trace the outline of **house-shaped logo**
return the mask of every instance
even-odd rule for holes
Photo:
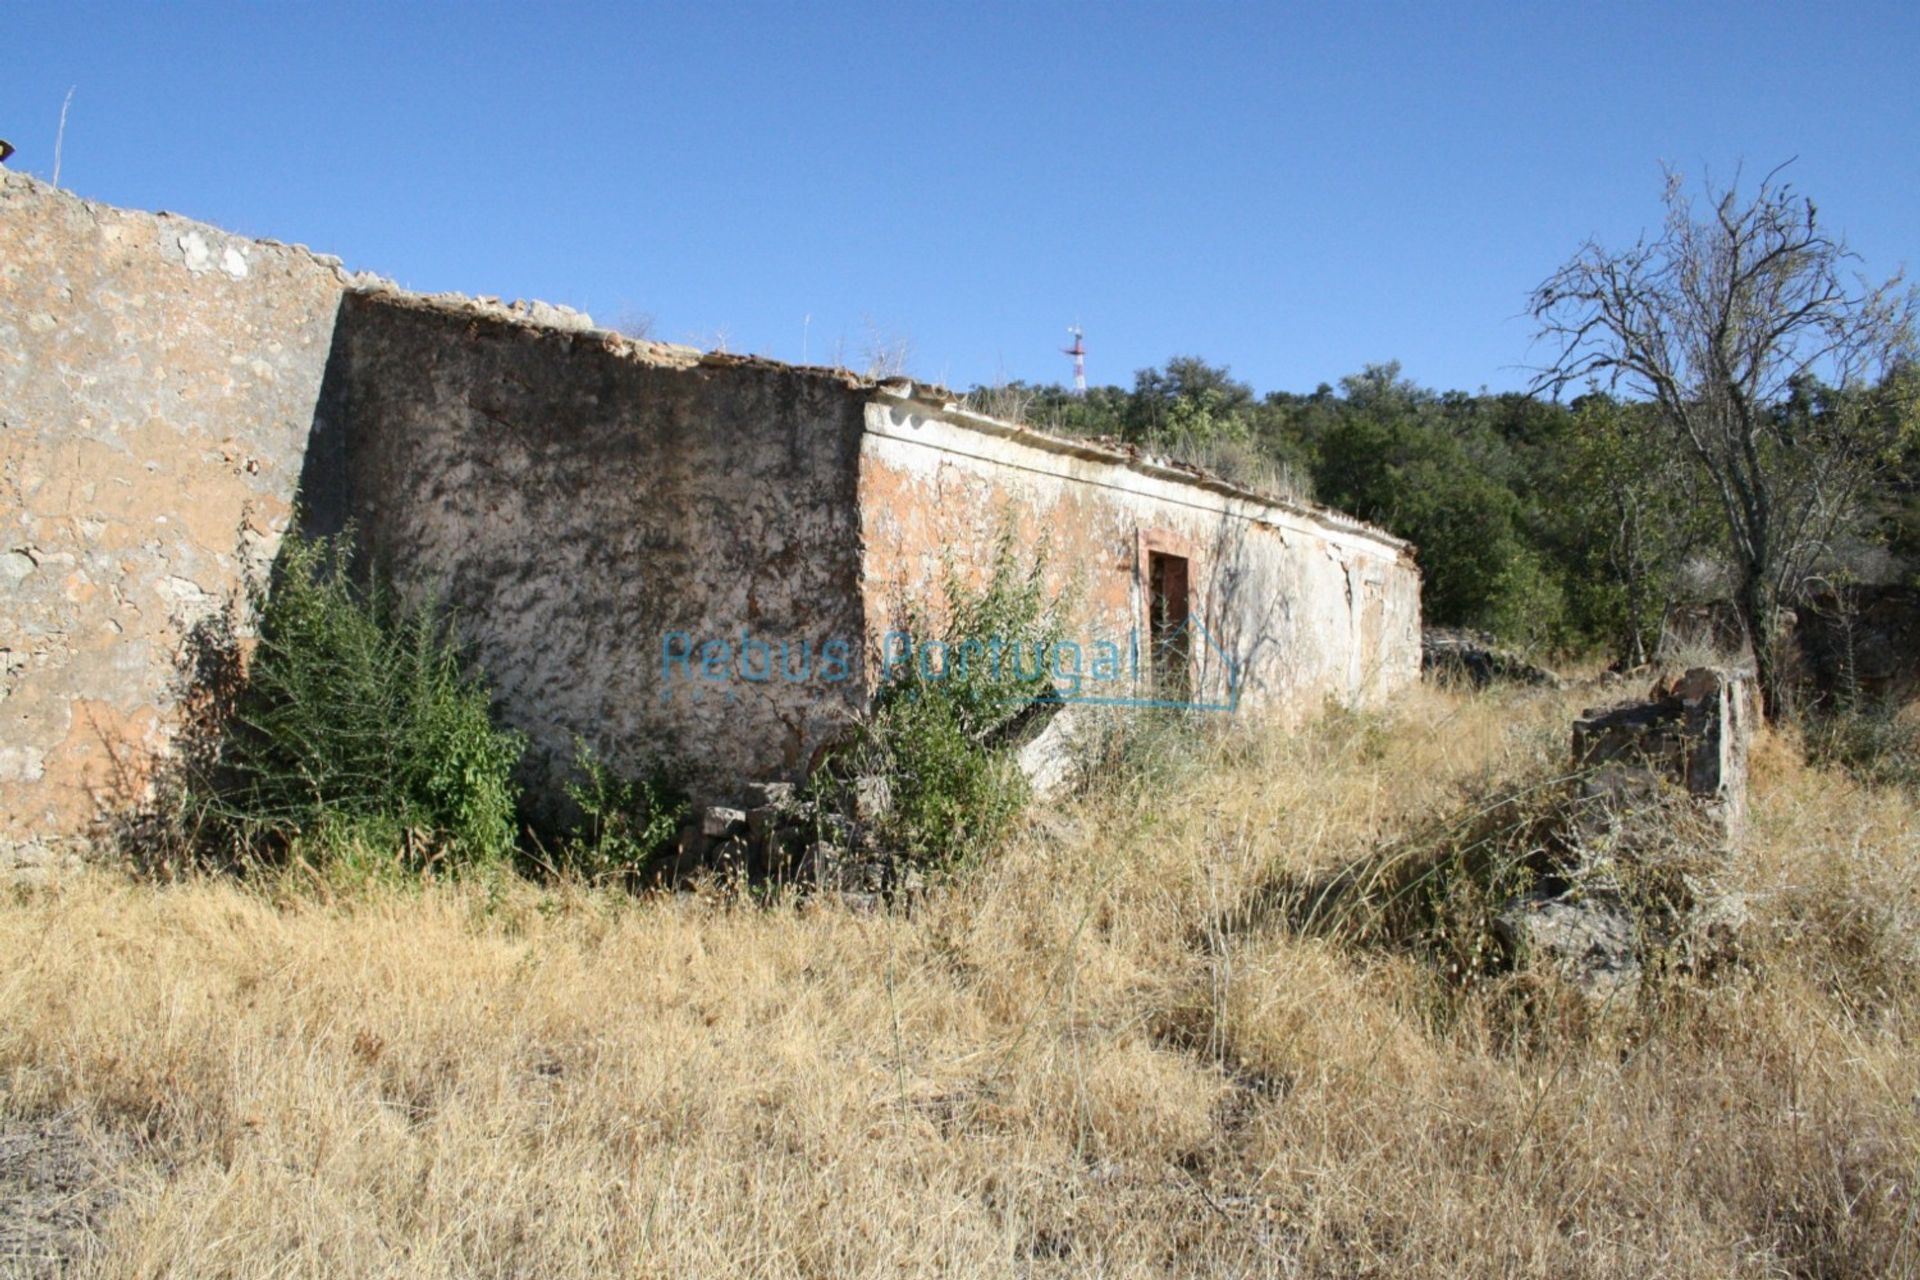
[[[1241,665],[1225,645],[1218,641],[1197,615],[1189,613],[1173,630],[1154,641],[1151,666],[1157,688],[1147,697],[1113,700],[1126,705],[1178,708],[1187,710],[1231,712],[1238,708],[1243,676]],[[1204,682],[1215,672],[1224,673],[1224,682],[1217,699],[1205,700],[1194,691],[1195,681]],[[1172,673],[1173,688],[1165,687],[1168,673]]]

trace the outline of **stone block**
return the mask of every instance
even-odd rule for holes
[[[762,808],[781,810],[793,808],[797,802],[797,789],[795,784],[784,782],[760,782],[748,784],[742,791],[742,806],[750,811]]]
[[[1083,719],[1078,708],[1067,706],[1059,709],[1038,726],[1038,730],[1017,748],[1016,761],[1036,797],[1048,799],[1061,795],[1071,786],[1075,776],[1080,733]]]
[[[884,775],[871,775],[855,778],[853,790],[854,812],[856,819],[863,823],[871,823],[885,816],[892,808],[891,784]]]
[[[1531,895],[1511,903],[1496,920],[1496,931],[1510,948],[1546,963],[1588,994],[1604,998],[1636,984],[1642,970],[1638,952],[1638,931],[1632,913],[1616,899],[1599,894],[1579,898]]]
[[[726,806],[709,806],[702,811],[701,830],[704,835],[712,839],[722,839],[746,830],[747,813],[743,810]]]
[[[1743,675],[1716,668],[1694,668],[1675,678],[1656,684],[1647,700],[1606,709],[1590,710],[1572,726],[1572,756],[1575,767],[1587,771],[1578,785],[1590,789],[1598,777],[1628,778],[1631,770],[1643,770],[1678,787],[1710,809],[1721,822],[1729,839],[1736,838],[1745,825],[1748,757],[1758,710],[1753,683]],[[1644,791],[1644,783],[1630,789]]]

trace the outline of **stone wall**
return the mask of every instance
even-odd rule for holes
[[[526,782],[550,802],[581,738],[623,769],[662,755],[689,766],[697,793],[799,777],[866,701],[877,669],[873,647],[905,600],[933,597],[948,562],[976,575],[1006,519],[1029,546],[1050,539],[1056,581],[1081,590],[1086,638],[1145,632],[1147,559],[1158,552],[1188,558],[1201,641],[1197,695],[1222,699],[1231,667],[1245,703],[1315,711],[1325,695],[1374,702],[1418,677],[1418,575],[1407,546],[1335,513],[1267,499],[1163,464],[982,419],[903,385],[620,338],[561,308],[406,293],[300,248],[234,237],[196,222],[93,205],[18,174],[0,173],[0,863],[46,864],[139,800],[180,724],[183,661],[193,629],[235,605],[270,566],[297,503],[315,532],[357,525],[363,551],[405,592],[450,605],[506,720],[532,739]]]
[[[904,601],[935,593],[949,564],[977,575],[1002,531],[1012,527],[1024,554],[1045,547],[1054,585],[1079,601],[1078,644],[1112,640],[1128,655],[1148,646],[1148,557],[1157,552],[1187,559],[1194,616],[1204,629],[1193,634],[1195,701],[1212,704],[1237,703],[1294,713],[1318,711],[1329,694],[1343,703],[1375,705],[1420,677],[1419,576],[1408,545],[1332,511],[1276,501],[1092,442],[1061,440],[971,415],[938,402],[880,390],[868,408],[861,479],[865,547],[863,581],[871,620],[891,619]],[[1081,692],[1107,695],[1083,675]]]
[[[637,766],[654,754],[678,758],[701,791],[725,793],[744,780],[795,779],[862,700],[856,487],[863,393],[848,376],[517,322],[483,310],[389,291],[350,296],[341,316],[343,438],[314,453],[315,519],[329,527],[354,517],[366,548],[411,593],[434,591],[454,609],[480,667],[495,685],[502,717],[532,738],[527,781],[550,798],[580,736],[618,766]],[[799,673],[802,643],[813,667],[831,639],[847,644],[846,679],[754,677],[787,646],[788,671]]]
[[[1590,710],[1573,724],[1572,755],[1574,766],[1583,773],[1575,788],[1583,799],[1615,803],[1624,797],[1669,785],[1697,801],[1719,826],[1724,843],[1735,844],[1745,828],[1749,757],[1754,729],[1762,720],[1758,687],[1747,674],[1722,668],[1696,668],[1654,685],[1646,700]]]
[[[33,865],[61,855],[107,811],[139,797],[149,761],[174,730],[177,662],[187,630],[233,597],[247,572],[270,561],[286,524],[329,354],[336,312],[347,281],[335,263],[295,247],[238,238],[184,218],[119,210],[79,200],[24,175],[0,171],[0,600],[0,862]]]

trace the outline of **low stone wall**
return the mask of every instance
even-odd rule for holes
[[[1575,767],[1588,772],[1610,767],[1607,777],[1619,779],[1624,771],[1657,784],[1675,786],[1705,807],[1723,827],[1729,844],[1737,840],[1745,823],[1748,762],[1753,734],[1760,718],[1757,688],[1749,677],[1715,668],[1696,668],[1656,685],[1646,700],[1590,712],[1573,724],[1572,753]]]
[[[1510,947],[1550,964],[1588,993],[1610,999],[1636,984],[1648,959],[1658,952],[1670,963],[1698,967],[1717,963],[1733,951],[1746,914],[1742,900],[1719,885],[1716,871],[1738,848],[1746,823],[1748,762],[1760,708],[1754,682],[1736,671],[1696,667],[1654,686],[1646,699],[1590,711],[1573,723],[1571,802],[1532,890],[1505,905],[1496,926]]]

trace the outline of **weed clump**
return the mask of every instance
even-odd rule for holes
[[[826,765],[823,788],[849,810],[862,807],[851,791],[855,778],[884,777],[887,799],[884,812],[867,815],[867,839],[907,865],[934,870],[951,867],[967,854],[992,846],[1030,800],[1030,788],[1014,757],[1021,732],[1060,706],[1049,663],[1066,628],[1069,601],[1047,588],[1045,548],[1023,556],[1010,529],[997,539],[986,580],[975,587],[949,567],[937,616],[922,603],[907,605],[901,625],[885,642],[886,674],[871,714],[847,747]]]
[[[487,688],[467,672],[455,631],[430,601],[409,605],[378,583],[359,585],[349,572],[350,536],[311,540],[289,531],[277,562],[275,580],[251,595],[259,636],[245,666],[245,678],[208,766],[186,780],[182,799],[187,825],[202,849],[240,860],[300,858],[315,864],[370,862],[392,867],[457,869],[505,862],[514,847],[518,793],[512,774],[525,748],[521,736],[493,725]]]
[[[1178,707],[1099,708],[1080,718],[1073,737],[1074,781],[1079,792],[1092,796],[1163,795],[1171,788],[1186,784],[1214,764],[1224,749],[1224,727],[1208,721],[1203,715]]]
[[[619,776],[585,741],[577,741],[574,762],[580,778],[565,785],[565,792],[581,813],[558,846],[559,868],[596,883],[627,883],[644,874],[677,831],[689,808],[685,790],[665,765],[656,765],[635,776]]]
[[[1920,720],[1902,712],[1899,704],[1852,701],[1808,719],[1803,738],[1810,763],[1837,766],[1868,785],[1900,787],[1920,797]]]
[[[1271,891],[1296,931],[1361,948],[1418,956],[1455,998],[1517,971],[1554,968],[1594,993],[1608,991],[1616,978],[1642,971],[1701,971],[1723,959],[1730,940],[1723,935],[1739,912],[1724,901],[1717,883],[1724,860],[1713,824],[1685,795],[1670,787],[1628,799],[1591,794],[1576,785],[1581,775],[1528,772],[1486,779],[1463,793],[1457,807],[1411,829],[1372,854],[1317,880],[1282,879]],[[1542,910],[1554,919],[1547,932],[1561,935],[1546,954],[1535,954],[1529,921]]]

